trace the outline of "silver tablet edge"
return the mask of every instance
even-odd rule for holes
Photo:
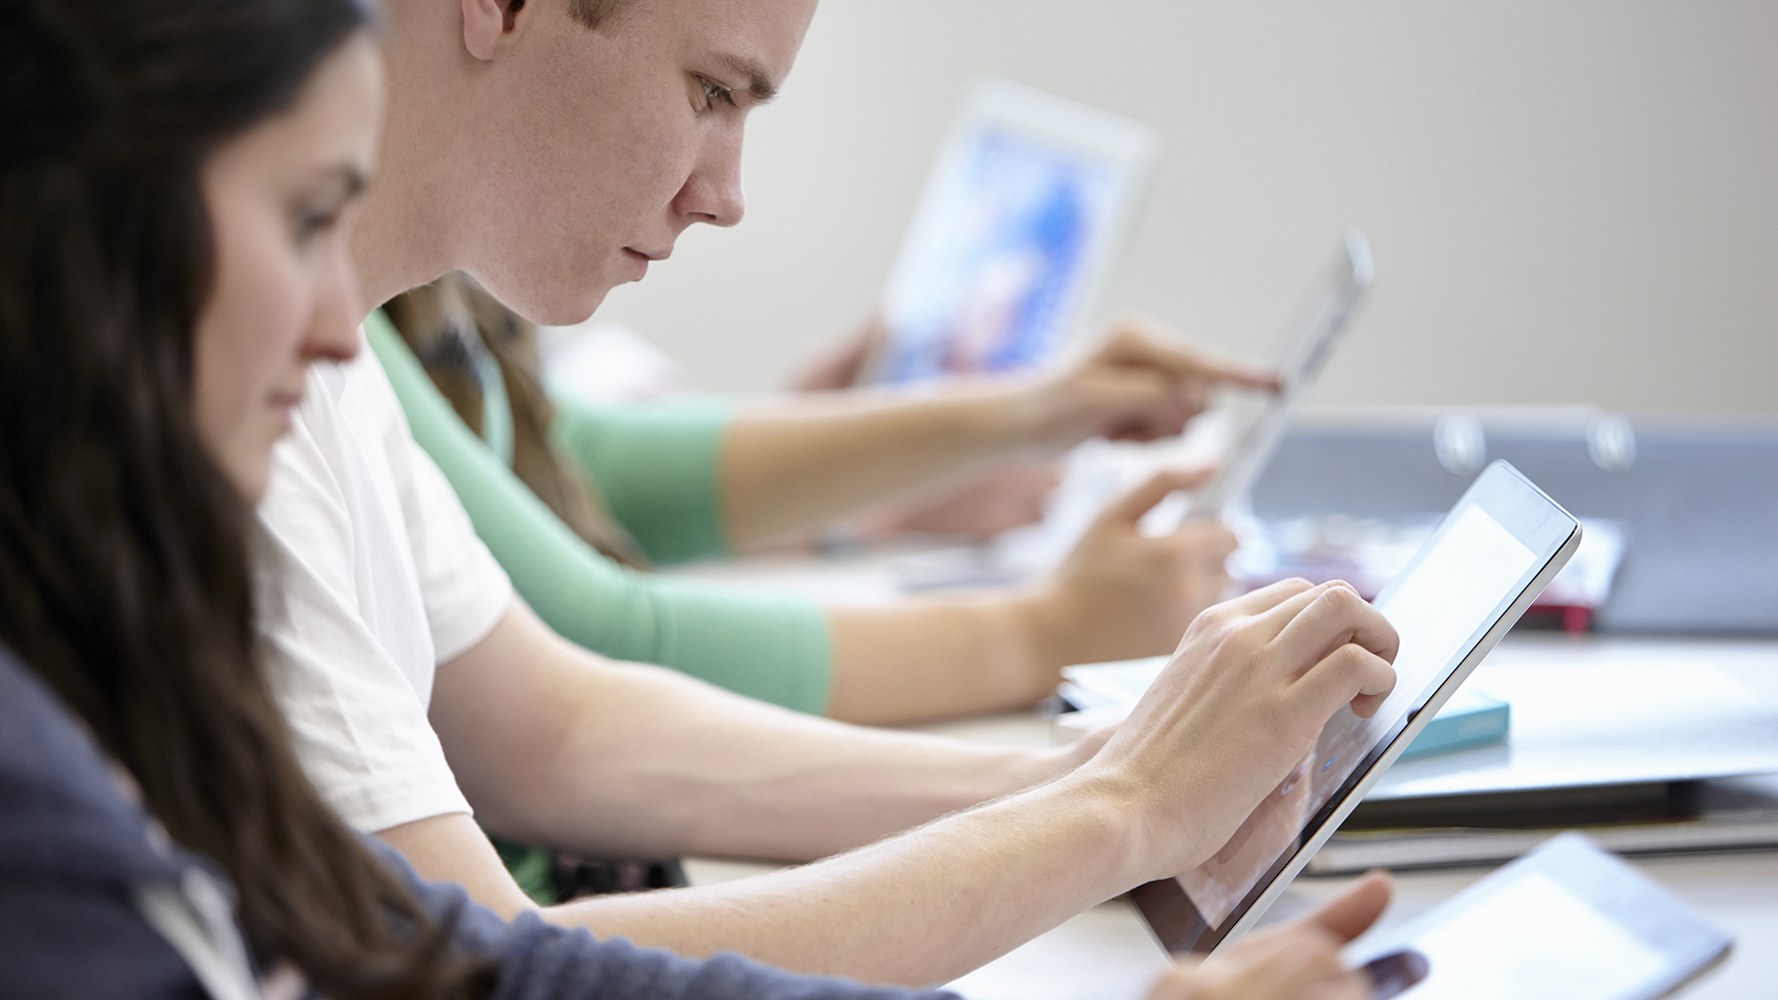
[[[1239,939],[1252,928],[1356,807],[1363,798],[1451,696],[1510,630],[1577,550],[1581,537],[1581,528],[1575,523],[1568,537],[1504,613],[1440,685],[1385,752],[1311,839],[1300,848],[1263,894],[1212,948],[1210,954]]]
[[[1283,390],[1289,394],[1284,412],[1275,415],[1261,414],[1239,439],[1231,443],[1233,451],[1224,457],[1215,478],[1192,499],[1186,517],[1217,516],[1252,492],[1274,456],[1300,406],[1300,395],[1317,380],[1329,354],[1342,341],[1368,296],[1375,275],[1368,238],[1360,227],[1350,226],[1342,235],[1345,269],[1330,300],[1338,310],[1338,321],[1322,326],[1313,340],[1296,342],[1289,349],[1315,358],[1305,381],[1299,378]]]

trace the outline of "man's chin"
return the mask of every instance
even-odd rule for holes
[[[537,324],[545,326],[572,326],[585,322],[593,315],[607,297],[609,289],[602,288],[594,291],[587,291],[546,298],[535,311],[536,315],[527,317]]]
[[[520,289],[510,290],[484,284],[485,288],[500,302],[526,319],[541,326],[573,326],[588,320],[603,302],[609,291],[608,286],[589,289]]]

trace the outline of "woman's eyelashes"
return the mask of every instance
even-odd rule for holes
[[[304,207],[297,210],[294,225],[295,238],[299,246],[306,246],[336,229],[342,210],[337,206],[326,207]]]
[[[368,186],[368,176],[361,170],[348,166],[333,169],[321,184],[309,187],[307,193],[297,198],[291,208],[292,228],[297,244],[305,248],[319,238],[331,235],[338,231],[342,219]]]

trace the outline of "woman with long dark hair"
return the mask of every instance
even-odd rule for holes
[[[380,79],[365,6],[356,0],[154,3],[5,1],[0,29],[0,219],[0,594],[0,640],[74,714],[106,757],[120,767],[176,845],[212,859],[237,887],[239,926],[258,954],[290,963],[332,995],[471,995],[476,978],[440,958],[445,940],[397,878],[319,803],[288,749],[279,716],[255,664],[245,528],[281,418],[270,392],[301,386],[302,362],[249,373],[236,363],[260,332],[242,324],[254,308],[254,274],[277,240],[301,238],[322,267],[337,253],[319,226],[351,200],[375,143],[375,104],[350,131],[298,155],[291,129],[333,125],[327,112]],[[178,853],[129,851],[113,840],[115,811],[73,807],[51,827],[76,835],[66,863],[93,878],[93,893],[142,892],[199,870]],[[270,317],[265,327],[311,356],[352,350],[346,314]],[[270,233],[270,213],[246,189],[272,183],[286,200],[290,236]],[[96,900],[66,892],[55,910],[92,920]],[[200,379],[235,380],[234,392],[208,401],[193,388]],[[15,675],[4,702],[12,716],[32,697]],[[153,902],[139,905],[156,922],[190,901]],[[8,795],[49,796],[9,771]],[[29,842],[6,852],[0,864],[30,861]],[[288,154],[288,177],[273,177],[272,163]],[[9,836],[30,840],[37,832],[8,823]],[[96,969],[73,966],[63,988]],[[316,280],[319,304],[338,293]],[[308,176],[320,164],[343,176]]]
[[[530,915],[509,926],[450,889],[421,885],[392,853],[358,838],[327,810],[297,765],[255,651],[248,524],[312,362],[352,356],[360,312],[338,226],[372,172],[382,84],[365,0],[0,0],[0,995],[85,997],[294,996],[313,990],[335,998],[601,995],[633,997],[904,996],[852,984],[789,976],[729,955],[701,963],[550,927]],[[1313,944],[1355,917],[1336,911],[1300,935]],[[1239,983],[1236,963],[1213,982]]]
[[[707,968],[530,924],[511,930],[449,893],[419,888],[330,814],[299,769],[256,657],[249,564],[249,517],[311,361],[354,354],[358,305],[337,224],[369,177],[381,107],[381,72],[365,0],[0,0],[0,536],[0,995],[63,996],[256,995],[268,982],[303,983],[333,998],[491,996],[497,959],[511,964],[499,991],[522,996],[552,975],[560,987],[617,963],[624,993],[676,995],[701,979],[744,995],[784,985],[778,974],[733,961]]]

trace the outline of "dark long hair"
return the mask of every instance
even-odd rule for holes
[[[450,951],[446,930],[427,918],[403,886],[326,807],[302,773],[257,661],[247,540],[251,511],[200,444],[193,416],[194,331],[215,274],[210,220],[200,191],[203,163],[221,143],[295,104],[315,70],[370,23],[366,0],[0,0],[0,596],[0,639],[42,676],[140,785],[148,807],[180,844],[217,861],[236,884],[242,928],[259,954],[295,964],[318,990],[337,997],[480,996],[490,991],[488,970]]]

